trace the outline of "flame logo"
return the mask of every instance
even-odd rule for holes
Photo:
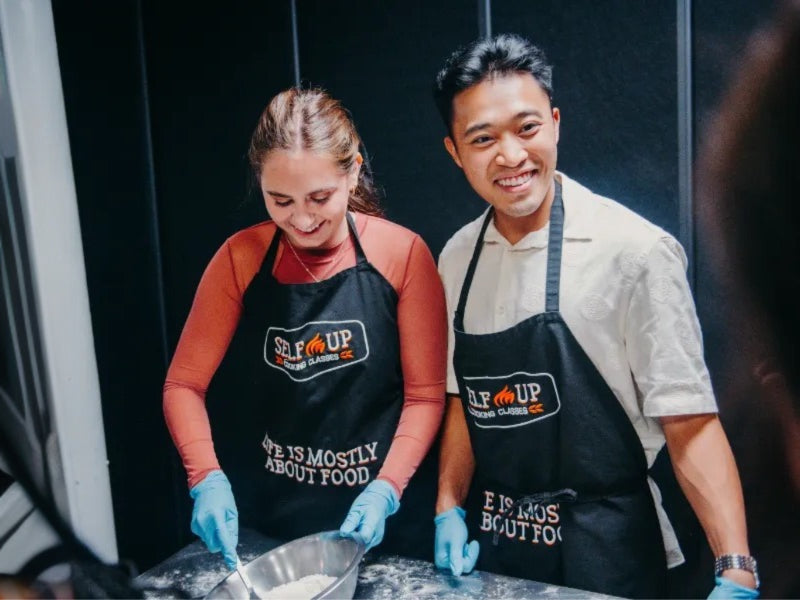
[[[544,412],[544,407],[542,403],[536,403],[538,404],[533,404],[529,405],[528,410],[529,414],[540,414]]]
[[[325,352],[326,348],[325,343],[318,332],[305,346],[305,354],[310,357],[313,354],[321,354]]]
[[[496,393],[493,399],[494,404],[498,407],[514,403],[515,399],[515,395],[509,388],[507,384],[500,391]]]
[[[340,358],[345,360],[354,358],[354,355],[352,350],[345,350],[339,353]]]

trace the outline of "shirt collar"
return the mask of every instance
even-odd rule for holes
[[[565,213],[564,232],[564,238],[569,240],[592,241],[592,223],[599,204],[594,199],[591,191],[557,171],[556,176],[562,185],[562,198]],[[548,243],[549,223],[540,229],[529,233],[512,246],[497,230],[492,219],[487,228],[484,239],[485,243],[500,244],[514,250],[524,250],[538,248],[546,248]]]

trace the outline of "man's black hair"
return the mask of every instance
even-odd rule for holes
[[[500,34],[489,38],[478,39],[452,53],[436,76],[434,88],[434,100],[447,129],[451,131],[452,119],[452,105],[455,95],[489,78],[517,73],[530,73],[552,101],[552,66],[547,62],[544,52],[525,38],[515,34]]]

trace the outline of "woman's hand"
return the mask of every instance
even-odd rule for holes
[[[385,520],[399,509],[400,503],[397,493],[392,485],[385,481],[377,479],[370,483],[352,504],[350,510],[340,528],[340,534],[354,539],[364,544],[368,550],[380,543],[384,537]]]
[[[190,495],[194,501],[191,525],[192,532],[199,536],[213,554],[221,551],[226,564],[230,569],[234,569],[238,558],[236,548],[238,541],[238,513],[229,481],[222,471],[217,470],[210,473],[190,490]]]

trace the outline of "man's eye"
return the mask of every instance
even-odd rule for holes
[[[474,138],[471,142],[471,143],[476,145],[480,145],[488,143],[492,139],[488,136],[481,136]]]
[[[275,199],[275,204],[280,207],[285,207],[289,206],[292,202],[292,200],[291,199],[281,200]]]
[[[539,129],[540,124],[535,122],[531,122],[533,123],[527,123],[522,126],[521,131],[524,133],[530,133],[535,131]]]
[[[327,194],[323,196],[314,196],[310,199],[315,202],[321,204],[325,203],[330,197],[330,194]]]

